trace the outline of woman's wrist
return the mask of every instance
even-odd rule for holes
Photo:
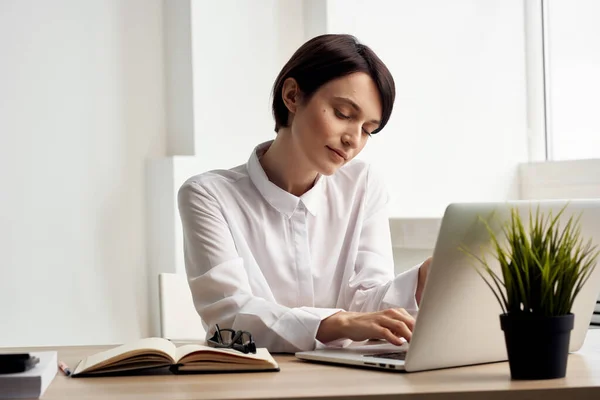
[[[345,337],[344,332],[346,332],[345,326],[346,326],[348,322],[347,317],[348,312],[341,311],[332,315],[321,321],[317,333],[316,339],[323,343],[326,343]]]

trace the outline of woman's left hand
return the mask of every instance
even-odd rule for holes
[[[419,268],[417,288],[415,293],[415,297],[418,305],[420,305],[422,295],[426,280],[428,275],[429,269],[432,259],[432,257],[427,258]]]

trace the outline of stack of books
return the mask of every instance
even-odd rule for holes
[[[37,398],[42,396],[56,375],[58,370],[57,363],[57,352],[53,351],[46,352],[31,352],[30,356],[39,358],[39,363],[32,368],[23,372],[7,373],[0,374],[0,399]]]

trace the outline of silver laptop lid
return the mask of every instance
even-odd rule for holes
[[[503,333],[500,327],[499,316],[502,310],[492,292],[475,270],[472,258],[458,249],[463,246],[476,253],[489,242],[489,234],[478,216],[487,217],[494,212],[498,219],[490,221],[496,232],[500,232],[500,222],[510,216],[510,207],[518,207],[519,213],[526,218],[539,205],[540,211],[547,212],[552,210],[555,216],[567,201],[550,200],[546,201],[517,201],[497,203],[458,203],[448,206],[443,218],[417,320],[405,365],[407,372],[507,360]],[[575,315],[575,326],[571,334],[570,351],[576,351],[581,347],[586,335],[600,287],[600,265],[595,270],[575,301],[572,311]],[[563,223],[572,215],[584,214],[580,221],[582,238],[592,239],[594,244],[600,243],[600,199],[586,200],[571,200],[561,219]],[[491,262],[492,266],[499,272],[499,264]],[[493,257],[486,257],[490,262]]]

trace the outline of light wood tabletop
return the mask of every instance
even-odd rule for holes
[[[516,399],[600,399],[600,330],[589,330],[583,349],[569,356],[567,377],[560,379],[532,381],[511,381],[508,363],[504,362],[415,373],[405,373],[320,364],[297,360],[292,355],[275,355],[281,367],[281,372],[242,373],[238,374],[166,375],[148,375],[117,377],[69,378],[59,372],[42,398],[43,400],[68,399],[112,399],[116,400],[137,398],[152,399],[312,399],[339,398],[362,399],[366,398],[389,399],[393,398],[410,399],[481,399],[490,400],[507,398]],[[59,358],[73,368],[81,358],[107,348],[107,346],[81,346],[77,347],[33,348],[17,349],[29,351],[54,349],[58,351]]]

